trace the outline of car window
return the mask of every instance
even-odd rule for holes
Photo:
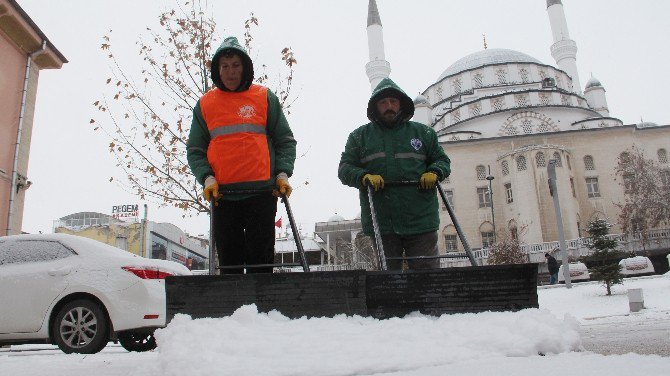
[[[75,254],[72,251],[56,241],[32,240],[20,240],[18,241],[6,241],[0,242],[0,266],[11,264],[48,261],[66,258]]]

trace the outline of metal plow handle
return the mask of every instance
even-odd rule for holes
[[[382,241],[378,223],[373,201],[373,193],[371,185],[367,185],[367,191],[372,219],[375,238],[375,242],[377,246],[378,259],[379,263],[380,270],[387,270],[386,256],[385,255]]]
[[[284,202],[287,213],[296,244],[299,254],[304,273],[305,272],[309,272],[309,265],[308,265],[304,249],[301,240],[300,234],[298,231],[293,215],[287,196],[282,196],[282,201]]]

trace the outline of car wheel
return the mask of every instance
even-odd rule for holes
[[[106,315],[98,303],[88,300],[75,300],[64,305],[57,314],[52,329],[52,335],[55,342],[64,353],[73,353],[92,354],[101,351],[106,345],[109,340],[109,328]]]
[[[127,332],[123,332],[118,334],[118,339],[123,348],[129,351],[133,352],[140,352],[151,351],[157,347],[156,340],[153,333]]]

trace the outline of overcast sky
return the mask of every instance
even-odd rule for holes
[[[148,27],[156,27],[159,13],[173,4],[170,0],[161,1],[19,0],[20,4],[69,62],[60,70],[42,71],[40,75],[28,177],[34,183],[27,192],[23,228],[27,232],[51,232],[52,220],[80,211],[110,213],[113,204],[144,204],[109,180],[110,176],[121,176],[107,150],[108,139],[101,133],[93,132],[88,119],[102,119],[92,105],[105,90],[105,81],[110,71],[105,53],[100,49],[101,37],[112,29],[116,56],[127,67],[140,66],[135,43]],[[338,162],[349,132],[367,122],[365,110],[371,89],[364,68],[368,58],[366,27],[368,0],[315,1],[307,0],[261,1],[211,2],[221,35],[242,36],[244,21],[252,10],[261,23],[257,31],[254,58],[271,66],[279,66],[279,51],[286,45],[293,47],[297,61],[294,92],[298,97],[289,120],[298,142],[298,153],[307,155],[297,161],[292,184],[296,187],[290,202],[297,221],[303,224],[303,231],[313,231],[313,222],[326,220],[336,212],[348,219],[357,215],[360,209],[356,190],[342,186],[337,177]],[[552,41],[545,0],[522,0],[416,1],[377,0],[384,30],[387,61],[391,63],[391,76],[412,98],[433,83],[447,67],[460,58],[483,48],[482,34],[486,35],[489,48],[505,48],[521,51],[545,63],[556,66],[549,49]],[[592,73],[606,88],[611,115],[628,124],[644,120],[664,124],[670,123],[667,89],[670,85],[668,46],[670,2],[657,0],[563,0],[570,34],[578,45],[577,64],[582,85],[587,82]],[[181,212],[149,203],[149,220],[172,223],[193,234],[206,234],[208,223],[206,216],[184,219]],[[458,161],[454,159],[452,167],[458,169]]]

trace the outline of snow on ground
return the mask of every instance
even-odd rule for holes
[[[139,376],[180,375],[422,375],[489,375],[545,376],[575,374],[612,376],[623,375],[666,375],[670,366],[670,358],[651,355],[626,354],[604,356],[580,350],[579,326],[596,322],[608,325],[625,325],[631,321],[667,318],[670,311],[670,275],[625,280],[625,285],[615,287],[613,296],[605,296],[605,289],[598,282],[574,284],[571,290],[559,285],[538,288],[540,308],[518,312],[445,315],[437,318],[414,314],[404,318],[385,320],[356,317],[319,318],[290,320],[276,312],[265,314],[257,312],[254,306],[245,306],[229,318],[192,320],[186,316],[177,317],[168,327],[157,333],[158,351],[143,354],[127,353],[120,347],[110,345],[101,353],[93,355],[64,355],[55,350],[0,352],[0,375]],[[630,288],[643,288],[646,309],[639,313],[629,314],[626,292]],[[13,350],[30,347],[14,346]]]

